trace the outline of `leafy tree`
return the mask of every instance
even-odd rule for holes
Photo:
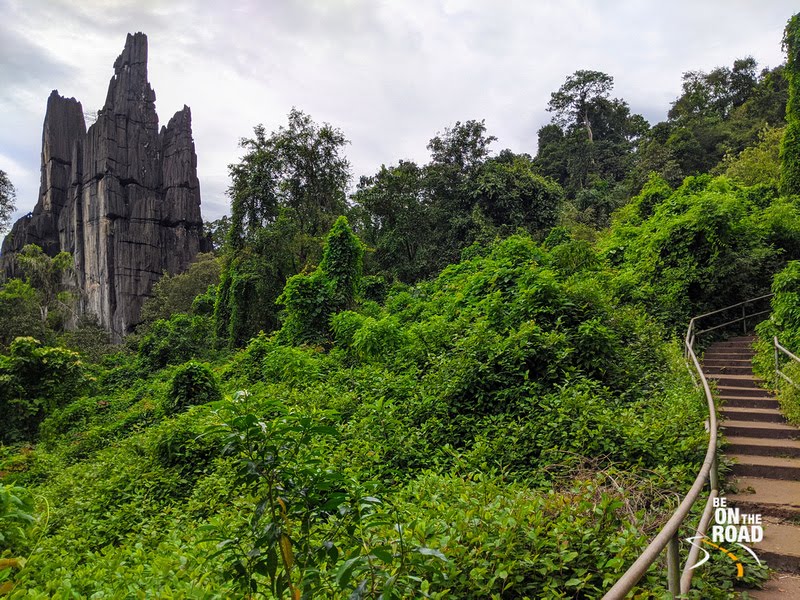
[[[554,113],[554,121],[563,128],[568,128],[578,123],[584,128],[589,143],[593,142],[594,136],[590,119],[590,107],[600,99],[606,99],[613,86],[613,78],[605,73],[589,70],[578,70],[572,75],[568,76],[565,82],[557,91],[552,93],[547,110]]]
[[[787,79],[785,75],[785,65],[780,65],[771,69],[766,68],[761,71],[756,88],[752,92],[751,96],[744,102],[740,108],[733,112],[733,117],[751,122],[758,127],[763,127],[764,124],[774,127],[781,127],[785,125],[785,118],[789,92]]]
[[[238,249],[253,241],[259,230],[275,222],[282,207],[292,209],[292,217],[297,223],[300,234],[313,238],[328,230],[337,215],[343,214],[346,206],[345,191],[350,178],[349,162],[340,153],[348,142],[341,131],[327,124],[318,127],[308,115],[294,108],[288,115],[288,125],[267,136],[264,127],[260,125],[254,129],[255,137],[242,139],[240,144],[247,152],[239,163],[229,167],[233,182],[229,192],[232,199],[232,211],[229,238],[234,249]],[[300,261],[304,262],[313,252],[310,239],[301,242]]]
[[[486,134],[485,121],[470,120],[463,123],[457,121],[454,126],[445,128],[444,132],[436,135],[429,142],[427,147],[431,154],[431,163],[442,167],[447,166],[460,173],[467,173],[481,164],[489,155],[490,151],[489,147],[497,138]]]
[[[480,209],[490,220],[492,224],[504,233],[513,233],[520,227],[532,232],[545,232],[556,224],[559,209],[563,199],[563,190],[556,183],[537,174],[532,159],[526,155],[515,155],[508,151],[503,151],[498,157],[486,160],[476,175],[472,193]]]
[[[322,261],[319,267],[311,274],[299,274],[289,279],[283,293],[276,301],[286,307],[284,323],[281,332],[281,338],[293,344],[313,344],[325,342],[330,338],[330,319],[333,314],[353,307],[361,281],[363,258],[363,244],[353,233],[346,218],[342,216],[336,221],[327,238]]]
[[[789,95],[786,112],[787,125],[782,140],[780,153],[781,157],[781,189],[784,194],[800,194],[800,12],[789,19],[784,32],[783,47],[787,54],[787,61],[785,73],[789,86]]]
[[[490,152],[489,147],[496,139],[493,135],[488,135],[484,121],[469,120],[463,123],[457,122],[432,138],[427,146],[431,154],[431,160],[425,168],[425,182],[430,210],[429,217],[437,243],[436,255],[431,266],[433,273],[458,260],[461,249],[471,244],[477,228],[472,216],[474,201],[472,194],[474,179]]]
[[[221,268],[221,260],[210,254],[200,253],[185,272],[173,276],[166,273],[161,278],[153,287],[150,298],[144,301],[141,311],[141,319],[146,325],[158,319],[169,319],[173,314],[180,313],[192,314],[193,310],[193,303],[196,297],[206,292],[209,287],[219,284]]]
[[[44,339],[47,330],[41,320],[37,291],[28,283],[18,279],[11,279],[0,287],[0,350],[6,349],[16,337],[32,336],[38,339]]]
[[[147,333],[141,338],[138,348],[139,359],[145,368],[151,371],[155,371],[171,364],[178,364],[194,359],[208,356],[212,348],[209,342],[212,338],[212,323],[208,317],[194,316],[178,313],[167,319],[158,320],[152,323]]]
[[[47,256],[38,245],[28,244],[17,254],[16,259],[20,266],[28,283],[37,291],[41,319],[43,324],[50,324],[51,310],[56,318],[55,326],[60,326],[67,319],[72,317],[74,305],[77,298],[74,288],[64,282],[73,274],[74,264],[72,256],[66,252],[61,252],[54,257]]]
[[[732,68],[718,67],[707,73],[700,71],[690,71],[683,74],[683,93],[674,103],[668,115],[671,119],[678,121],[690,121],[698,117],[716,116],[721,119],[727,118],[734,109],[742,105],[749,99],[758,83],[756,70],[757,64],[753,57],[734,60]]]
[[[538,140],[535,162],[537,172],[564,185],[569,180],[569,173],[567,169],[568,159],[568,150],[565,140],[564,130],[557,123],[551,123],[540,128],[537,134]]]
[[[355,205],[349,213],[359,233],[374,251],[368,254],[367,266],[405,282],[413,282],[433,275],[448,264],[458,261],[463,250],[475,243],[484,244],[522,228],[539,236],[555,223],[564,192],[556,183],[542,176],[530,156],[503,150],[496,156],[490,156],[490,147],[496,138],[487,134],[484,121],[459,122],[433,137],[428,145],[432,158],[424,167],[404,160],[391,167],[382,166],[376,175],[362,178],[353,199]]]
[[[534,163],[538,173],[555,178],[565,189],[573,205],[565,212],[568,219],[598,227],[606,226],[610,213],[627,198],[627,186],[620,185],[628,176],[636,160],[635,150],[640,139],[647,133],[649,127],[642,115],[632,114],[626,102],[608,97],[613,86],[613,77],[602,72],[581,70],[569,76],[560,89],[552,94],[548,110],[554,114],[552,123],[539,129],[539,150]]]
[[[290,277],[301,271],[304,265],[300,262],[299,235],[298,223],[293,218],[291,209],[282,208],[273,224],[258,231],[250,245],[226,255],[214,307],[214,318],[216,338],[221,344],[233,347],[244,345],[261,331],[269,332],[279,328],[278,310],[275,302]]]
[[[412,281],[418,277],[422,266],[430,264],[433,234],[429,203],[427,198],[424,169],[413,162],[401,160],[397,166],[382,166],[374,176],[362,177],[357,190],[352,198],[357,208],[351,212],[359,231],[366,243],[374,248],[374,259],[378,270],[393,274],[402,281]]]
[[[231,225],[231,219],[227,214],[222,217],[213,221],[204,221],[204,234],[210,238],[212,246],[214,252],[220,252],[229,238]]]
[[[684,177],[713,171],[719,174],[726,166],[721,163],[725,157],[736,156],[746,148],[757,143],[761,131],[766,127],[783,127],[788,92],[782,66],[757,72],[755,60],[748,57],[735,60],[732,67],[718,67],[709,72],[693,71],[684,74],[682,93],[673,104],[667,121],[657,124],[640,141],[636,163],[630,176],[630,187],[633,193],[644,185],[651,172],[655,171],[673,186],[678,186]]]
[[[214,311],[217,337],[220,342],[232,346],[241,345],[261,331],[273,331],[278,324],[275,302],[288,278],[321,259],[322,239],[337,217],[346,211],[345,191],[350,177],[349,164],[342,151],[347,141],[341,131],[327,124],[320,126],[299,110],[293,109],[289,114],[288,125],[267,136],[263,126],[256,127],[254,139],[242,139],[241,144],[247,151],[240,163],[230,166],[232,185],[229,191],[232,201],[232,211],[228,241],[230,250],[226,257]]]
[[[11,343],[8,356],[0,356],[0,414],[4,415],[0,430],[0,443],[9,443],[21,440],[32,440],[36,434],[39,423],[49,414],[89,390],[90,380],[78,354],[64,348],[43,346],[39,341],[29,337],[19,337]]]
[[[7,175],[4,171],[0,170],[0,234],[4,233],[9,228],[11,217],[15,209],[15,200],[16,196],[14,187]]]
[[[355,205],[349,213],[357,230],[375,251],[368,261],[374,261],[378,270],[402,281],[410,282],[431,276],[446,265],[458,260],[461,250],[475,241],[481,226],[474,214],[477,202],[475,194],[475,179],[489,156],[490,146],[497,138],[487,134],[484,121],[469,120],[463,123],[459,121],[433,137],[427,146],[432,158],[424,167],[408,161],[400,161],[397,166],[382,166],[376,175],[362,178],[352,199]]]
[[[742,185],[748,185],[765,184],[775,186],[779,185],[781,172],[780,147],[784,132],[784,128],[772,128],[766,127],[761,133],[757,144],[746,148],[736,156],[727,156],[722,164],[725,169],[724,173],[734,181]]]

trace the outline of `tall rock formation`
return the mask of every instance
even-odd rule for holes
[[[73,148],[85,138],[86,130],[81,104],[73,98],[63,98],[54,90],[48,99],[46,113],[43,125],[39,199],[32,213],[18,220],[5,240],[2,247],[2,256],[4,269],[10,276],[15,274],[15,264],[10,255],[29,243],[37,244],[48,254],[52,256],[59,252],[61,248],[58,235],[58,222],[60,213],[69,202],[72,166]]]
[[[181,273],[205,245],[200,210],[200,194],[189,108],[185,106],[159,131],[154,92],[147,79],[147,38],[142,32],[127,36],[125,48],[114,64],[115,73],[110,82],[106,100],[93,125],[86,132],[80,102],[51,93],[44,124],[42,159],[42,182],[38,202],[32,213],[18,221],[2,245],[2,264],[8,276],[15,273],[13,254],[29,243],[39,244],[50,256],[64,249],[74,255],[77,284],[82,294],[81,312],[94,315],[118,340],[138,323],[141,305],[163,272]]]

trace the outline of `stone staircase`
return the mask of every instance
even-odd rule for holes
[[[728,443],[724,455],[732,463],[733,485],[738,493],[726,495],[730,505],[738,507],[745,513],[761,513],[764,525],[764,541],[752,545],[758,556],[777,572],[764,590],[750,593],[751,598],[800,598],[800,488],[800,429],[787,424],[775,398],[759,384],[752,371],[753,337],[746,336],[715,343],[703,355],[703,369],[708,380],[716,382],[717,393],[722,401],[721,426]]]

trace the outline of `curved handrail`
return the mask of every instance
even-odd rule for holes
[[[779,355],[783,354],[796,363],[800,364],[800,358],[783,346],[779,341],[778,336],[773,336],[773,342],[776,378],[775,383],[777,388],[779,381],[778,376],[796,388],[800,387],[800,385],[796,382],[786,373],[781,368]]]
[[[745,306],[773,296],[769,294],[761,296],[692,318],[689,323],[684,341],[686,357],[697,374],[705,395],[709,412],[709,419],[705,422],[710,436],[705,457],[699,472],[691,488],[668,521],[639,557],[603,597],[604,600],[622,599],[630,592],[664,549],[668,547],[667,559],[668,565],[668,589],[673,596],[689,591],[693,571],[687,566],[694,565],[698,550],[694,545],[690,553],[683,574],[679,574],[679,546],[678,531],[703,490],[708,480],[710,488],[710,493],[697,530],[699,535],[703,535],[710,519],[713,508],[713,498],[718,495],[717,456],[717,416],[713,395],[695,352],[694,347],[697,336],[741,321],[746,326],[747,321],[770,311],[762,311],[747,315]],[[741,306],[742,316],[700,331],[696,331],[696,325],[700,320]]]

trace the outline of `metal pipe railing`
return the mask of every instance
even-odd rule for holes
[[[796,363],[800,363],[800,358],[779,343],[777,336],[773,336],[773,340],[775,363],[776,383],[777,388],[778,381],[777,377],[780,377],[795,387],[800,387],[794,380],[780,369],[779,352],[787,356]]]
[[[717,445],[718,431],[716,409],[712,393],[694,349],[695,343],[699,335],[741,322],[746,333],[747,322],[770,311],[763,311],[747,314],[746,306],[768,298],[773,294],[767,294],[694,317],[690,320],[684,340],[686,360],[692,374],[697,373],[695,380],[703,390],[710,415],[706,423],[709,434],[709,440],[704,460],[693,485],[671,517],[639,557],[603,597],[604,600],[622,599],[632,590],[665,548],[667,548],[667,581],[670,594],[674,597],[689,592],[693,571],[690,566],[694,566],[699,550],[693,546],[690,552],[682,573],[680,573],[680,552],[678,532],[708,481],[709,495],[697,529],[697,535],[704,535],[713,512],[713,498],[719,494]],[[695,326],[700,320],[742,307],[742,315],[725,323],[697,331]]]

